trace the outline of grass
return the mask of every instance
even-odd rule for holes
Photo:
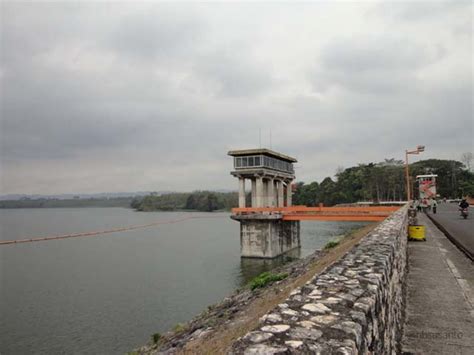
[[[332,240],[332,241],[327,242],[325,246],[324,245],[324,250],[328,250],[333,248],[337,246],[338,244],[339,246],[340,241],[336,240]]]
[[[262,288],[274,282],[283,280],[284,279],[289,275],[285,273],[277,274],[273,274],[269,272],[264,272],[253,279],[249,282],[250,290],[254,290],[258,288]]]
[[[181,323],[177,323],[173,328],[173,331],[177,333],[184,331],[186,328],[186,326],[185,325]]]

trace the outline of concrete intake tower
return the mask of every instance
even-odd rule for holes
[[[293,249],[300,247],[300,221],[284,221],[282,214],[276,211],[269,210],[269,208],[288,207],[292,206],[292,199],[291,182],[295,179],[293,163],[298,162],[295,158],[267,149],[230,150],[228,154],[234,158],[234,170],[230,173],[239,180],[239,208],[233,210],[231,218],[240,222],[241,257],[268,258],[274,258]],[[246,206],[246,180],[250,180],[251,206]]]

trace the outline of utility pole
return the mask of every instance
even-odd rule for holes
[[[418,154],[425,151],[425,146],[419,145],[418,145],[416,149],[417,150],[411,150],[413,151],[406,150],[405,168],[406,174],[406,187],[407,201],[408,203],[411,199],[411,187],[409,173],[408,154]]]

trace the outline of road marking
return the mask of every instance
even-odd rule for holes
[[[458,279],[462,279],[462,277],[457,269],[453,263],[449,258],[446,258],[446,261],[451,271],[457,280]]]
[[[470,309],[469,312],[472,318],[474,318],[474,301],[471,297],[471,290],[469,285],[466,279],[462,278],[462,277],[458,270],[455,266],[453,262],[448,258],[446,258],[446,262],[451,272],[454,276],[456,280],[462,291],[463,295],[466,300],[467,304]]]
[[[474,297],[470,297],[474,294],[473,293],[467,280],[463,278],[458,270],[454,264],[450,259],[446,257],[447,250],[443,247],[439,240],[439,236],[437,234],[438,229],[429,219],[428,221],[433,226],[426,226],[430,231],[430,233],[441,254],[443,255],[447,264],[457,283],[461,289],[463,295],[466,301],[469,311],[470,316],[474,319]],[[459,251],[456,247],[456,251],[460,252]],[[434,227],[434,229],[431,228]]]

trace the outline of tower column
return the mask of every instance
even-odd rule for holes
[[[293,206],[292,205],[292,192],[291,185],[291,181],[292,180],[288,181],[286,191],[287,189],[287,207]]]
[[[241,177],[239,177],[239,208],[245,208],[245,178]]]
[[[257,204],[257,186],[256,178],[252,178],[251,181],[251,207],[258,207]]]
[[[284,188],[283,181],[281,180],[277,180],[278,198],[278,207],[284,207]]]
[[[267,182],[267,203],[268,207],[274,207],[275,205],[275,190],[274,181],[273,179],[269,179]]]
[[[256,180],[256,206],[254,207],[264,207],[264,187],[263,178],[261,177],[257,177]]]
[[[261,207],[268,207],[268,195],[267,180],[263,178],[261,178],[262,180],[262,198],[261,203],[262,203]]]

